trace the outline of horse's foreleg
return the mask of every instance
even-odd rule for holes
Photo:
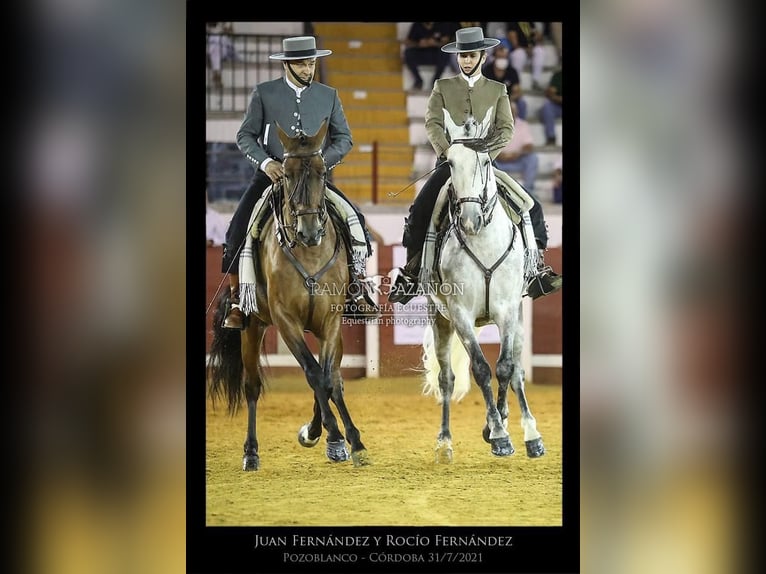
[[[301,445],[305,447],[314,447],[318,442],[322,432],[322,422],[321,411],[318,400],[315,395],[313,410],[313,416],[312,420],[301,427],[298,434],[298,440]]]
[[[509,414],[509,409],[507,397],[509,385],[514,372],[515,365],[513,359],[513,333],[506,328],[500,325],[501,337],[501,348],[496,367],[496,376],[498,383],[497,401],[496,403],[503,427],[507,430],[507,422]],[[485,442],[490,442],[490,430],[488,425],[484,426],[483,435]],[[513,447],[511,443],[512,452]]]
[[[483,353],[475,333],[472,318],[458,317],[453,321],[457,332],[470,358],[472,375],[484,398],[486,407],[486,418],[489,429],[489,440],[493,454],[497,456],[507,456],[513,454],[514,450],[511,444],[507,430],[503,424],[492,392],[491,381],[492,375],[491,368]]]
[[[519,403],[521,414],[521,425],[524,432],[524,438],[528,457],[534,458],[542,456],[545,452],[545,450],[541,436],[536,427],[536,421],[529,408],[524,389],[525,383],[525,373],[522,367],[521,359],[523,340],[523,326],[521,321],[518,321],[513,346],[513,363],[514,367],[510,381],[511,386],[517,397]]]
[[[242,353],[245,372],[245,397],[248,409],[247,433],[244,445],[243,470],[247,471],[258,470],[260,466],[259,451],[256,430],[256,423],[257,403],[261,393],[262,385],[260,365],[260,351],[263,338],[266,329],[264,325],[252,320],[249,328],[243,333],[242,342]]]
[[[454,388],[455,375],[452,369],[450,349],[454,330],[451,323],[437,312],[432,318],[433,320],[434,347],[440,370],[438,377],[439,388],[442,399],[441,405],[442,419],[440,431],[437,437],[437,442],[435,450],[435,459],[436,463],[446,462],[451,464],[453,457],[450,426],[450,412],[451,398]]]
[[[371,460],[367,451],[361,440],[360,433],[358,429],[353,422],[344,399],[344,392],[343,381],[340,370],[340,364],[338,360],[332,372],[333,387],[331,397],[337,408],[343,422],[346,433],[346,440],[351,444],[351,456],[354,466],[365,466],[371,464]]]
[[[321,415],[322,423],[328,433],[327,442],[327,457],[334,461],[341,461],[348,460],[349,456],[335,417],[330,407],[329,400],[330,375],[313,356],[303,337],[303,328],[299,326],[285,317],[276,316],[275,321],[284,341],[304,371],[308,383],[314,393],[315,401],[318,405]]]
[[[343,350],[343,344],[340,321],[329,326],[327,336],[320,339],[319,350],[320,363],[328,377],[330,385],[327,390],[330,397],[337,408],[345,429],[345,439],[351,446],[351,456],[354,466],[364,466],[371,463],[365,447],[361,440],[360,433],[352,419],[344,398],[344,389],[340,366]],[[335,450],[347,452],[343,438],[340,438],[334,445]],[[331,445],[328,438],[328,450]]]

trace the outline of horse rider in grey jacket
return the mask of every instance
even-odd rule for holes
[[[247,234],[251,213],[256,203],[268,186],[281,180],[284,174],[282,162],[284,150],[277,134],[277,123],[292,138],[300,131],[311,135],[317,133],[323,121],[328,119],[327,137],[322,151],[327,171],[337,166],[353,147],[352,135],[337,90],[324,84],[313,81],[317,59],[331,54],[330,50],[317,49],[315,38],[310,35],[283,39],[283,52],[271,55],[269,59],[283,61],[284,73],[283,77],[258,84],[253,90],[247,111],[237,135],[238,147],[255,169],[254,178],[240,200],[227,230],[221,272],[229,274],[232,304],[224,321],[224,327],[238,329],[244,328],[244,318],[239,306],[239,285],[238,268],[239,252]],[[342,201],[352,208],[345,213],[354,212],[364,230],[366,246],[356,246],[353,251],[354,275],[363,276],[366,257],[372,253],[363,214],[328,180],[326,192],[334,202]],[[379,309],[363,289],[349,290],[352,315],[363,317],[377,316]],[[353,277],[357,282],[362,277]]]

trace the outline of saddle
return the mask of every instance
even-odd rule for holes
[[[260,259],[254,255],[258,253],[265,236],[265,231],[270,221],[274,216],[276,205],[281,202],[281,189],[269,186],[256,203],[251,214],[250,225],[250,232],[247,237],[240,258],[240,303],[242,311],[247,315],[257,312],[256,291],[260,283],[256,278],[261,274]],[[327,209],[330,220],[346,250],[351,281],[357,280],[354,272],[359,256],[355,254],[354,246],[358,246],[360,241],[352,236],[349,223],[337,206],[333,201],[327,201]],[[275,225],[275,232],[279,233],[279,228]],[[365,242],[363,249],[367,250],[368,246]],[[284,237],[279,239],[284,242]]]
[[[253,209],[252,218],[251,234],[255,243],[260,244],[264,238],[264,232],[274,214],[274,202],[279,199],[278,192],[274,192],[271,186],[266,189],[262,196],[256,203]],[[346,220],[333,201],[327,201],[328,213],[336,231],[340,236],[347,250],[349,257],[349,261],[351,261],[352,249],[352,245],[358,245],[359,241],[353,238]]]
[[[421,256],[421,267],[419,281],[421,285],[429,284],[437,271],[437,264],[440,259],[443,243],[451,224],[451,219],[448,215],[450,206],[448,198],[448,191],[451,184],[449,179],[446,185],[440,190],[426,236]],[[494,168],[499,202],[511,220],[518,227],[527,253],[535,244],[530,245],[524,225],[525,221],[528,217],[527,213],[535,203],[531,197],[518,182],[501,170]]]

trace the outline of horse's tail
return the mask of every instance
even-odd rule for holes
[[[452,368],[455,378],[451,400],[460,401],[469,391],[471,386],[470,359],[464,347],[454,332],[450,338],[450,354]],[[425,329],[423,343],[423,363],[425,371],[424,375],[423,390],[423,395],[434,395],[440,404],[443,399],[438,380],[440,369],[436,354],[434,339],[433,327],[429,324]]]
[[[208,392],[214,403],[217,399],[226,398],[229,413],[234,414],[238,409],[244,395],[243,377],[244,371],[244,366],[241,354],[241,333],[239,330],[223,328],[223,322],[230,298],[230,291],[227,287],[221,294],[213,319],[213,337],[206,369],[208,384]]]

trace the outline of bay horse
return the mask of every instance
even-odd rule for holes
[[[521,420],[528,457],[541,457],[545,451],[535,418],[530,411],[524,391],[525,375],[521,360],[523,344],[522,299],[525,288],[525,252],[521,232],[498,200],[497,184],[487,146],[492,108],[480,124],[470,116],[465,124],[457,126],[445,108],[445,127],[451,142],[446,154],[452,175],[446,184],[449,201],[449,225],[443,237],[426,294],[429,299],[428,323],[423,340],[423,360],[425,369],[424,394],[434,395],[441,404],[442,420],[436,447],[436,462],[451,462],[453,454],[450,426],[450,402],[459,400],[471,389],[469,370],[482,393],[486,407],[486,423],[482,432],[484,440],[490,444],[493,456],[509,456],[515,452],[506,426],[509,413],[507,398],[509,384],[516,396],[521,410]],[[478,332],[487,324],[496,324],[500,334],[501,346],[496,368],[497,398],[493,397],[491,367],[478,340]]]
[[[213,399],[226,397],[230,414],[235,414],[244,398],[248,409],[247,431],[244,446],[243,470],[250,471],[260,468],[259,448],[256,431],[257,403],[264,389],[265,375],[261,360],[264,336],[269,325],[275,327],[303,370],[314,395],[313,419],[298,430],[298,442],[305,447],[313,447],[318,443],[323,427],[327,430],[326,456],[335,463],[349,460],[348,441],[354,466],[364,466],[371,462],[346,406],[340,366],[343,354],[342,317],[349,276],[348,258],[341,233],[328,215],[328,206],[325,198],[326,170],[321,147],[329,125],[326,119],[313,137],[301,132],[292,138],[277,124],[277,134],[284,148],[284,177],[281,185],[272,185],[273,215],[264,226],[260,248],[253,250],[257,272],[255,312],[249,315],[244,331],[223,328],[222,321],[230,296],[227,290],[221,296],[214,320],[214,334],[207,366],[209,392]],[[318,343],[318,359],[312,354],[304,335],[305,331],[313,333]],[[329,401],[335,404],[345,429],[344,439]],[[315,289],[321,280],[323,289]]]

